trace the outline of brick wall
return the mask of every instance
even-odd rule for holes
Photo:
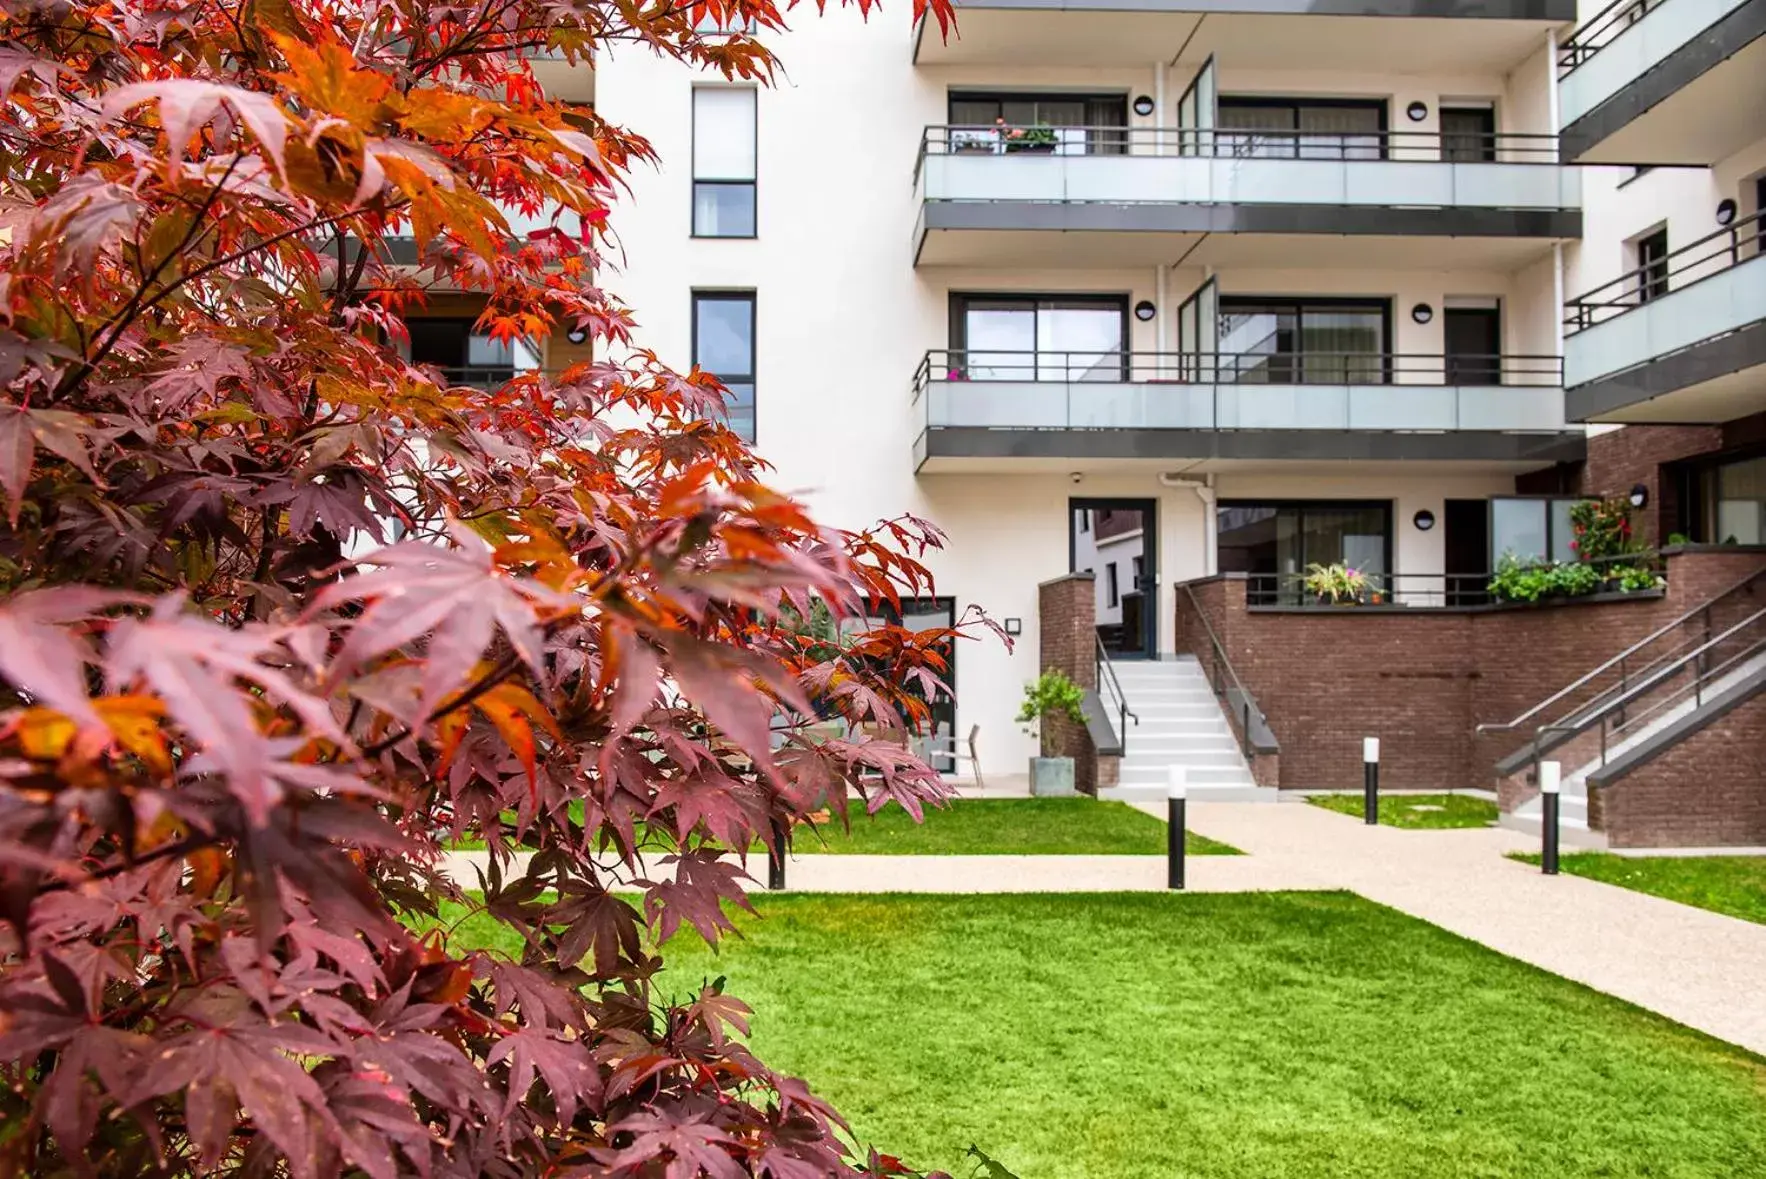
[[[1766,562],[1766,554],[1694,551],[1668,557],[1669,590],[1659,597],[1478,612],[1364,607],[1278,611],[1247,608],[1244,579],[1221,577],[1190,583],[1197,607],[1180,593],[1176,633],[1181,648],[1206,661],[1211,647],[1197,615],[1207,616],[1241,678],[1263,709],[1281,746],[1278,784],[1286,788],[1355,788],[1361,780],[1361,739],[1371,735],[1382,739],[1382,783],[1401,788],[1489,788],[1495,761],[1523,744],[1530,732],[1477,737],[1477,724],[1506,722]],[[1505,791],[1504,803],[1517,805],[1531,789],[1520,785]]]
[[[1091,573],[1074,573],[1039,584],[1039,671],[1060,670],[1083,689],[1097,689],[1095,578]],[[1043,727],[1044,749],[1059,748],[1075,759],[1075,784],[1082,793],[1095,794],[1099,784],[1099,760],[1085,727],[1064,718],[1046,718]]]
[[[1766,694],[1762,692],[1605,788],[1590,788],[1590,822],[1604,829],[1614,847],[1766,845]]]

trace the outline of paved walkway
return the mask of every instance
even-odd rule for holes
[[[1359,820],[1301,804],[1190,803],[1189,828],[1241,849],[1245,856],[1191,856],[1187,862],[1187,888],[1199,892],[1347,889],[1551,972],[1578,981],[1730,1042],[1766,1055],[1766,927],[1574,876],[1545,877],[1537,868],[1505,859],[1505,852],[1537,850],[1537,837],[1502,829],[1415,831],[1365,826]],[[985,893],[1161,890],[1167,885],[1162,856],[855,856],[812,854],[792,858],[786,876],[792,891]],[[469,864],[483,853],[454,853],[454,869],[471,882]],[[764,882],[765,860],[753,858],[748,871]],[[1162,804],[1142,807],[1163,818]]]

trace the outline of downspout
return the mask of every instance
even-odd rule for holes
[[[1554,354],[1560,363],[1560,378],[1565,349],[1564,312],[1565,300],[1564,243],[1560,240],[1553,243],[1553,288],[1552,313]],[[1550,132],[1555,138],[1560,129],[1560,97],[1558,73],[1558,33],[1555,27],[1547,29],[1547,101]],[[1561,178],[1562,166],[1558,164]]]
[[[1204,551],[1203,576],[1213,576],[1218,572],[1217,545],[1218,518],[1215,509],[1217,497],[1214,485],[1214,475],[1210,473],[1200,478],[1189,477],[1174,473],[1162,472],[1157,476],[1160,486],[1166,488],[1187,488],[1195,492],[1203,507],[1204,541]]]
[[[1166,115],[1167,82],[1168,66],[1162,59],[1154,62],[1154,93],[1155,109],[1153,119],[1153,154],[1165,154],[1160,128],[1164,126]]]

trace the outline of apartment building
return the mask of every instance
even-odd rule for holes
[[[1766,125],[1760,0],[1627,0],[1597,12],[1572,0],[1493,0],[1479,4],[1313,0],[964,0],[955,37],[837,10],[775,38],[786,68],[773,89],[726,83],[622,44],[588,68],[536,62],[547,89],[645,133],[663,162],[634,176],[607,282],[638,310],[642,342],[672,363],[715,371],[732,391],[731,420],[824,520],[853,528],[904,510],[934,521],[950,540],[932,562],[942,596],[910,607],[926,623],[979,603],[1019,640],[962,644],[955,656],[955,697],[936,710],[952,736],[978,726],[982,764],[1012,774],[1034,749],[1012,720],[1022,688],[1060,647],[1071,664],[1091,659],[1055,631],[1072,603],[1114,666],[1204,650],[1183,613],[1227,574],[1269,627],[1313,604],[1297,583],[1309,565],[1342,562],[1367,573],[1386,612],[1357,611],[1360,626],[1486,607],[1483,586],[1500,556],[1570,557],[1569,505],[1590,493],[1631,495],[1648,541],[1760,542],[1765,274],[1758,274]],[[1252,683],[1210,684],[1237,713],[1234,784],[1348,785],[1363,732],[1379,724],[1418,785],[1487,784],[1491,752],[1470,728],[1607,655],[1600,628],[1566,617],[1559,663],[1475,706],[1487,669],[1406,667],[1408,654],[1452,645],[1380,632],[1272,630],[1271,651],[1234,650]],[[475,380],[576,358],[575,344],[492,349],[461,310],[412,349]],[[1265,770],[1250,729],[1283,732],[1290,773]],[[1135,674],[1129,690],[1187,700],[1190,689]],[[1324,723],[1345,698],[1366,703],[1367,721]],[[1094,577],[1073,597],[1038,590],[1067,574]],[[1283,710],[1253,717],[1252,691]]]

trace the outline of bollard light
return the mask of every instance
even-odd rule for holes
[[[1168,770],[1167,794],[1168,808],[1168,889],[1183,890],[1185,886],[1185,869],[1187,817],[1187,769],[1182,766],[1171,766]]]
[[[1378,788],[1380,741],[1378,737],[1366,737],[1363,741],[1364,783],[1364,824],[1369,825],[1377,825]]]
[[[1380,759],[1380,739],[1376,737],[1366,737],[1363,741],[1363,759],[1365,764],[1377,764]]]
[[[1542,845],[1541,871],[1548,875],[1559,875],[1560,804],[1561,794],[1561,763],[1557,761],[1542,761],[1538,767],[1538,783],[1541,791]]]

